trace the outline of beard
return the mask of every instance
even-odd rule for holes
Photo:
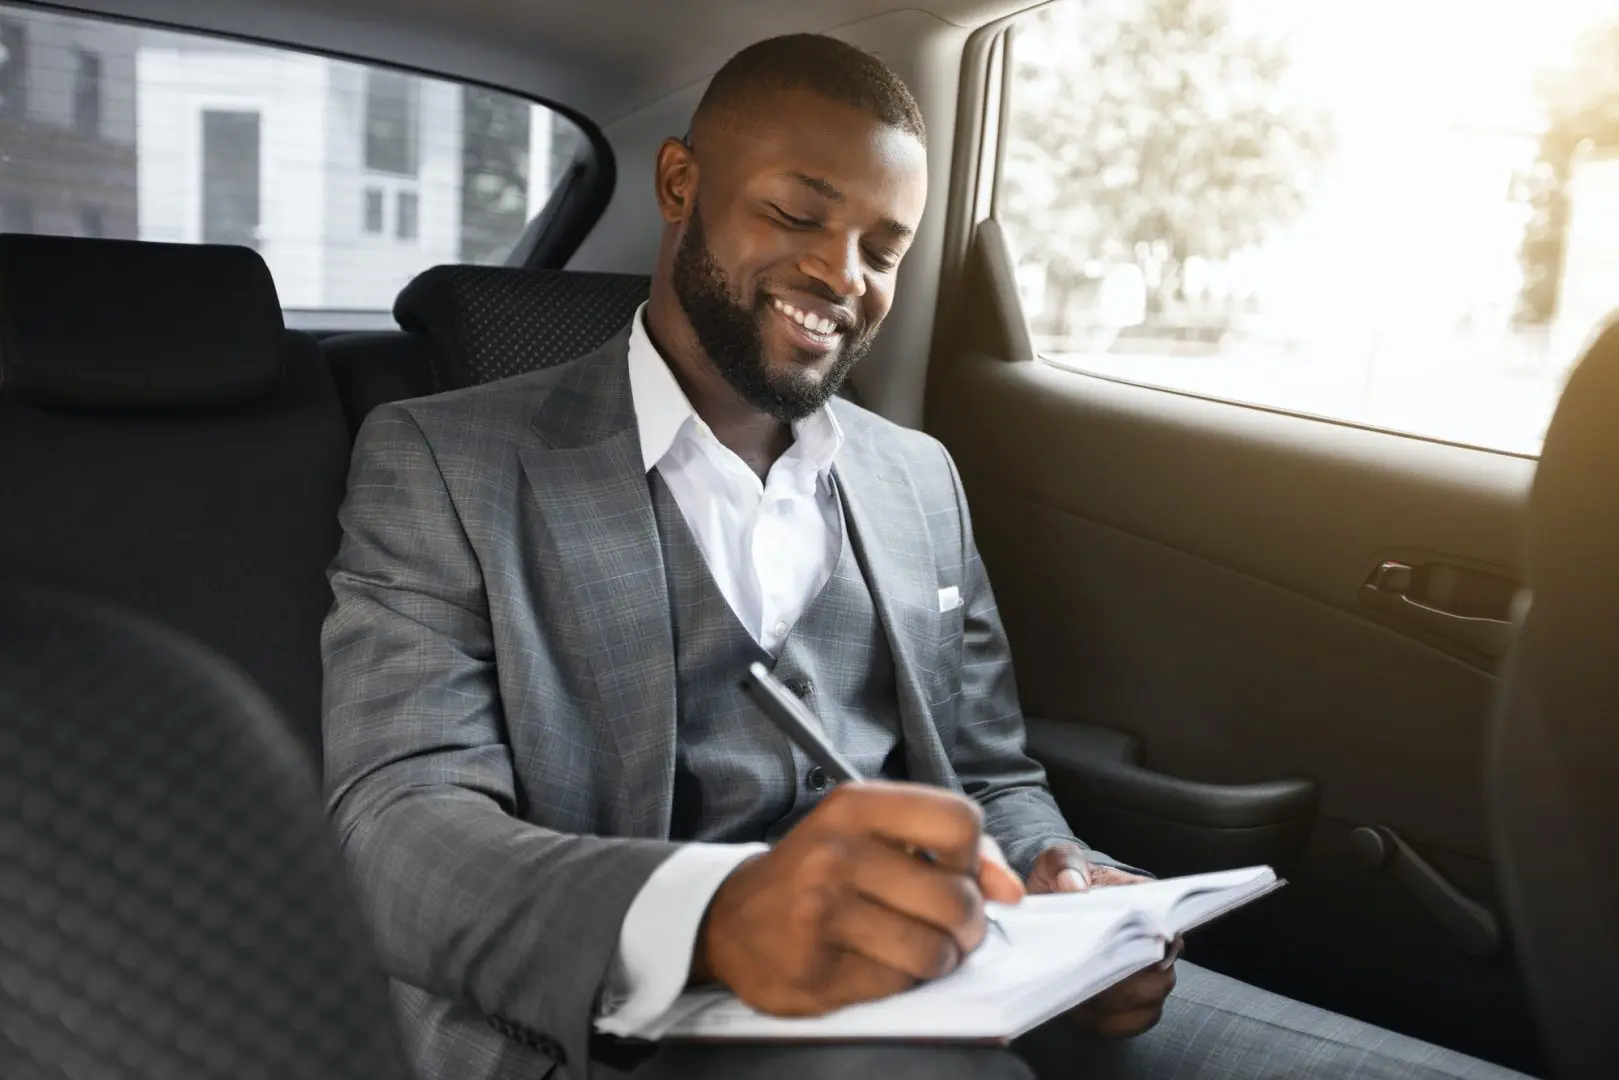
[[[744,302],[709,249],[698,208],[694,207],[687,229],[677,249],[672,270],[672,286],[698,342],[727,384],[748,404],[785,423],[793,423],[824,407],[846,380],[850,371],[868,350],[877,330],[875,325],[855,339],[846,335],[830,367],[818,378],[803,363],[788,364],[785,371],[774,371],[767,357],[764,336],[764,321],[773,317],[768,298],[762,291],[751,307]]]

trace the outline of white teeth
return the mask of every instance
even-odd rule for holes
[[[780,300],[776,300],[775,305],[778,310],[804,327],[813,332],[825,335],[833,333],[838,327],[834,320],[800,310]]]

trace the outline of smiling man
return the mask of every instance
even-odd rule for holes
[[[654,173],[664,230],[649,303],[608,347],[561,368],[373,412],[357,441],[326,633],[326,747],[330,806],[389,973],[420,1075],[429,1080],[611,1076],[1029,1076],[1063,1077],[1494,1076],[1500,1071],[1180,965],[1150,970],[1054,1021],[1012,1051],[945,1047],[639,1048],[626,1040],[690,985],[721,984],[766,1012],[805,1015],[891,994],[953,969],[985,936],[984,901],[1043,891],[1119,886],[1140,878],[1076,840],[1028,756],[1007,647],[952,462],[940,445],[834,396],[879,331],[927,200],[926,129],[904,84],[876,58],[826,37],[768,40],[739,54],[712,81],[686,137],[664,143]],[[839,748],[876,782],[837,789],[745,701],[736,681],[757,660],[807,701]]]

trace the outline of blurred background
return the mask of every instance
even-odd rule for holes
[[[1021,289],[1040,351],[1052,362],[1100,374],[1518,453],[1535,455],[1568,370],[1587,339],[1619,309],[1619,5],[1589,0],[1476,3],[1469,0],[1061,0],[1018,31],[1014,46],[1010,141],[1001,214],[1018,257]]]

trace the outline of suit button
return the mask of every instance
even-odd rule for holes
[[[806,786],[811,792],[819,794],[825,791],[830,785],[830,781],[824,769],[819,766],[815,766],[806,774],[805,781]]]
[[[789,681],[785,684],[788,690],[801,699],[808,698],[812,690],[812,682],[806,678],[796,678]]]

